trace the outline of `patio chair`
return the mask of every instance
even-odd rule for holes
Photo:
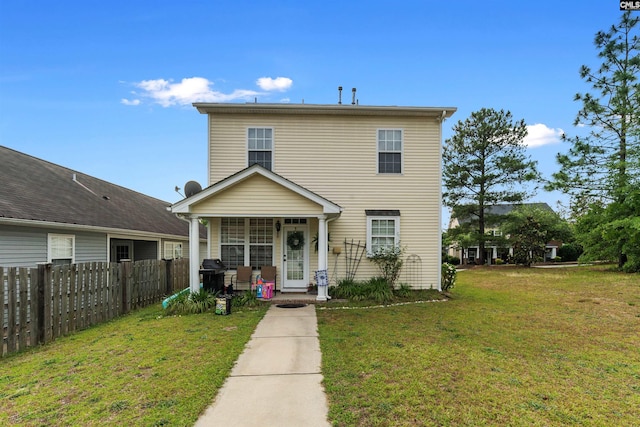
[[[238,266],[235,274],[231,276],[231,283],[232,289],[236,290],[240,290],[238,286],[240,284],[246,284],[247,286],[246,290],[250,290],[252,282],[252,274],[253,274],[251,266]]]
[[[262,278],[264,282],[273,282],[274,284],[274,290],[273,288],[274,293],[274,295],[277,289],[277,274],[276,267],[274,266],[262,266],[261,269],[261,278]]]

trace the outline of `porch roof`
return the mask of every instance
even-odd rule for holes
[[[174,214],[195,214],[202,217],[215,216],[311,216],[319,215],[338,216],[342,210],[340,206],[317,194],[257,164],[254,164],[204,189],[200,192],[182,200],[172,205],[171,209]],[[242,197],[234,197],[230,195],[242,193]]]

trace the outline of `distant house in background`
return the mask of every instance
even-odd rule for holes
[[[167,209],[171,204],[70,169],[0,146],[0,267],[30,267],[47,261],[54,264],[115,261],[123,259],[137,260],[188,257],[189,224],[179,219]],[[201,227],[202,238],[206,236],[205,228]]]
[[[479,247],[478,243],[471,243],[469,246],[463,247],[459,244],[453,244],[448,249],[448,255],[456,257],[464,264],[474,264],[479,257]],[[505,261],[513,255],[513,251],[508,243],[499,244],[489,241],[485,243],[485,260],[490,264],[494,264],[496,259],[501,259]],[[532,207],[553,212],[553,209],[546,203],[524,203],[522,204],[507,204],[495,205],[488,208],[486,214],[493,216],[506,216],[517,207],[524,206]],[[556,258],[557,250],[562,246],[562,242],[556,241],[551,241],[546,243],[545,262]],[[471,218],[458,218],[454,210],[452,213],[448,228],[450,230],[470,222]],[[486,227],[485,232],[496,237],[496,241],[503,237],[503,233],[501,229],[501,223],[497,223]]]

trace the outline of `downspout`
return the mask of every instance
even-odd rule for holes
[[[442,138],[442,125],[446,118],[447,111],[443,109],[442,114],[439,120],[440,124],[439,134],[439,170],[440,182],[438,187],[439,189],[439,193],[438,224],[439,224],[438,231],[438,244],[437,257],[438,261],[437,268],[437,288],[440,293],[442,290],[442,232],[442,173],[443,172],[442,167],[443,143]]]

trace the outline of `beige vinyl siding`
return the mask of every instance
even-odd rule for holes
[[[342,254],[337,257],[330,251],[328,261],[330,277],[345,277],[345,249],[343,239],[365,242],[367,226],[365,209],[400,209],[401,244],[406,248],[406,255],[415,254],[421,256],[423,277],[421,285],[437,287],[440,256],[440,122],[433,118],[417,117],[292,115],[263,115],[221,114],[216,117],[210,115],[210,185],[246,167],[246,133],[248,127],[273,127],[274,172],[318,194],[344,208],[340,218],[329,223],[330,246],[342,246]],[[401,175],[377,174],[377,129],[403,129],[403,169]],[[358,277],[366,278],[378,273],[375,267],[364,258],[358,270]],[[234,209],[248,213],[255,212],[255,199],[247,198],[234,204]],[[310,257],[312,271],[316,268],[317,258],[311,246]],[[310,237],[317,233],[317,220],[310,222]]]
[[[216,194],[212,198],[206,199],[192,207],[192,212],[220,215],[241,216],[247,216],[254,215],[258,216],[291,215],[297,215],[322,214],[322,207],[306,198],[299,195],[286,188],[274,183],[270,180],[260,175],[255,175],[227,189]]]

